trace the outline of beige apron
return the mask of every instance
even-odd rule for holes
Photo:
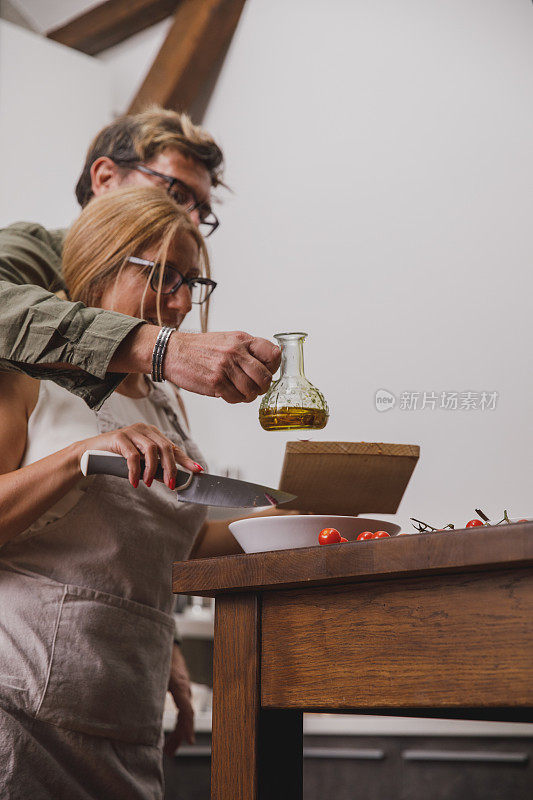
[[[206,508],[176,501],[175,495],[159,483],[134,489],[125,479],[95,475],[87,480],[87,492],[65,516],[32,534],[22,536],[0,549],[0,761],[7,757],[11,768],[0,775],[0,798],[123,800],[153,800],[161,796],[161,739],[163,704],[167,688],[174,627],[172,612],[171,562],[186,558],[206,515]],[[153,388],[150,399],[164,409],[169,426],[163,432],[197,461],[202,461],[201,453],[182,427],[163,390]],[[101,433],[124,426],[104,408],[97,416]],[[96,779],[95,766],[106,781],[93,793],[86,792]],[[22,746],[18,754],[12,741],[18,737]],[[45,785],[41,773],[52,776]],[[72,769],[80,773],[73,780]]]

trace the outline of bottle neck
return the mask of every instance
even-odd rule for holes
[[[282,347],[281,370],[281,377],[304,377],[303,340],[303,336],[302,338],[287,340],[280,340],[280,346]]]

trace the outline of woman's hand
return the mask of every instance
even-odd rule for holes
[[[280,508],[271,508],[264,511],[223,520],[207,520],[200,530],[194,542],[189,559],[210,558],[227,555],[239,554],[244,552],[230,531],[228,526],[232,522],[250,517],[255,518],[269,516],[296,515],[301,512],[294,510],[287,510]]]
[[[195,740],[194,727],[194,710],[192,704],[190,679],[187,667],[179,645],[175,643],[173,645],[168,689],[171,693],[178,712],[175,729],[167,734],[164,747],[165,755],[174,756],[181,743],[185,741],[190,744],[194,744]]]
[[[141,423],[80,441],[28,465],[17,468],[14,462],[0,476],[0,546],[5,544],[25,530],[58,501],[79,482],[81,476],[80,461],[82,454],[89,449],[105,450],[122,455],[127,460],[131,485],[137,487],[141,476],[141,456],[145,461],[143,478],[147,486],[152,483],[159,461],[164,471],[164,482],[169,488],[174,489],[178,464],[194,472],[202,471],[202,467],[194,462],[178,447],[155,427]],[[4,441],[14,450],[13,442],[6,438],[0,419],[0,443],[4,432]],[[21,419],[19,433],[25,434],[27,423]]]
[[[178,464],[197,473],[203,469],[189,458],[186,454],[155,427],[141,423],[77,442],[23,467],[19,466],[27,441],[28,419],[38,399],[38,382],[17,373],[0,373],[0,547],[22,533],[79,483],[81,477],[80,460],[82,453],[89,449],[107,450],[124,456],[128,463],[130,483],[137,486],[141,475],[140,461],[142,456],[146,463],[143,476],[147,485],[151,485],[159,460],[164,471],[164,483],[174,489]]]
[[[80,441],[75,445],[79,452],[79,459],[85,450],[105,450],[122,455],[127,460],[129,472],[128,479],[133,487],[137,488],[141,475],[141,458],[145,459],[145,467],[142,473],[142,478],[146,486],[151,486],[159,462],[164,472],[164,483],[171,489],[175,488],[178,464],[193,472],[202,472],[202,467],[187,456],[185,452],[164,435],[157,427],[143,423],[136,424]]]

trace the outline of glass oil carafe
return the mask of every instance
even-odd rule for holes
[[[259,411],[259,420],[262,427],[266,430],[323,429],[327,423],[329,415],[328,405],[322,393],[307,380],[304,374],[303,347],[307,334],[300,332],[275,334],[275,338],[281,349],[281,377],[273,383],[263,398]]]

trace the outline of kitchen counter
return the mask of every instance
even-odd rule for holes
[[[514,723],[466,720],[390,717],[368,715],[304,714],[303,723],[303,735],[328,736],[386,736],[471,737],[533,737],[533,724],[525,723]],[[200,733],[212,733],[212,712],[201,711],[195,714],[195,732]],[[169,731],[174,728],[176,717],[175,709],[169,704],[165,709],[164,722],[164,730]]]
[[[253,800],[261,798],[302,798],[303,712],[343,712],[533,723],[533,522],[507,526],[401,537],[382,540],[182,562],[173,566],[173,589],[179,593],[215,597],[213,754],[211,791],[213,800]]]
[[[188,610],[183,613],[178,613],[174,614],[177,634],[182,638],[203,639],[213,639],[214,631],[214,617],[210,610],[204,609],[200,610]]]

